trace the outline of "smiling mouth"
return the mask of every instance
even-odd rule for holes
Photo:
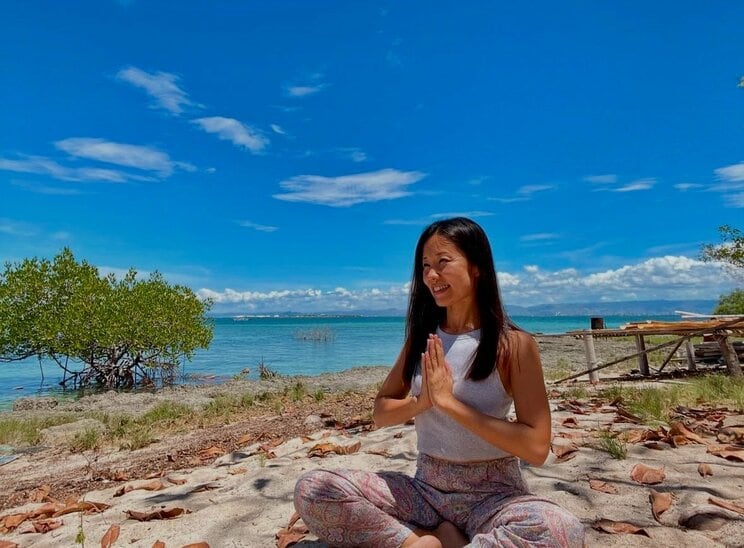
[[[435,295],[442,293],[450,287],[448,284],[442,284],[444,285],[440,285],[432,286],[432,293]]]

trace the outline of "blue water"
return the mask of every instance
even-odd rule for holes
[[[196,352],[195,359],[184,366],[184,373],[192,378],[203,379],[207,377],[210,382],[225,381],[245,368],[252,370],[248,378],[258,378],[258,363],[262,360],[267,366],[283,375],[313,375],[368,365],[391,365],[399,352],[403,341],[404,321],[403,317],[333,317],[273,318],[252,318],[240,321],[229,318],[214,318],[214,337],[209,349]],[[42,384],[39,362],[35,358],[18,362],[0,363],[0,409],[8,409],[16,397],[45,394],[60,394],[58,383],[62,378],[60,369],[52,362],[42,363],[45,379]],[[588,328],[590,323],[587,316],[516,317],[512,319],[526,330],[535,333],[557,333]],[[326,343],[303,340],[295,335],[315,329],[328,329],[335,337]],[[639,318],[606,316],[605,323],[609,329]],[[661,316],[652,318],[659,320],[674,320],[678,318]]]

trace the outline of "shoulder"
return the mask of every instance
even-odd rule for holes
[[[504,335],[503,346],[504,349],[503,356],[505,364],[512,374],[514,374],[526,367],[530,368],[540,364],[539,348],[535,339],[530,333],[516,329],[511,329]]]

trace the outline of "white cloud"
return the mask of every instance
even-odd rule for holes
[[[739,193],[731,194],[724,196],[726,203],[729,207],[740,208],[744,208],[744,191]]]
[[[197,106],[189,99],[188,94],[178,86],[179,77],[175,74],[164,72],[149,73],[138,68],[130,66],[117,72],[117,78],[145,90],[150,96],[154,98],[157,105],[175,115],[180,115],[186,106]]]
[[[282,127],[277,124],[270,124],[270,128],[276,133],[280,135],[286,135],[285,131]]]
[[[285,92],[287,96],[294,97],[303,97],[315,94],[323,90],[328,85],[320,83],[321,84],[307,85],[297,85],[289,86],[285,87]]]
[[[24,156],[23,159],[14,159],[0,158],[0,170],[43,175],[47,175],[59,180],[75,182],[107,182],[120,183],[132,180],[141,181],[152,181],[157,180],[150,176],[132,174],[119,170],[85,167],[69,167],[61,165],[54,160],[45,157],[35,156]]]
[[[351,148],[343,148],[337,149],[338,154],[342,157],[357,163],[365,162],[369,159],[367,154],[359,148],[349,147]]]
[[[551,271],[544,270],[537,265],[527,265],[517,273],[499,271],[498,276],[506,304],[522,305],[541,304],[553,302],[585,302],[663,299],[715,299],[720,294],[735,287],[735,280],[720,264],[706,263],[682,256],[663,256],[595,273],[581,272],[573,268]],[[341,286],[332,289],[302,288],[255,291],[239,291],[232,289],[216,290],[205,288],[196,291],[200,298],[211,298],[216,302],[215,311],[238,311],[272,312],[283,311],[310,312],[396,309],[402,312],[406,306],[410,282],[398,284],[382,284],[359,289],[352,289]]]
[[[227,140],[238,146],[249,150],[254,153],[262,152],[269,144],[269,140],[255,129],[235,119],[223,117],[206,117],[193,120],[192,122],[200,126],[205,132],[217,135],[222,140]]]
[[[38,233],[38,229],[31,224],[6,218],[0,218],[0,234],[4,234],[12,236],[21,237],[33,236]]]
[[[39,194],[52,195],[77,195],[82,194],[82,191],[76,188],[54,187],[43,185],[39,185],[23,181],[11,181],[11,184],[28,191]]]
[[[517,194],[525,196],[530,196],[535,193],[540,192],[546,191],[555,188],[553,185],[526,185],[518,188]]]
[[[279,183],[280,187],[288,192],[274,195],[276,199],[295,202],[304,202],[335,207],[346,207],[361,203],[394,199],[412,195],[406,188],[426,177],[424,173],[415,171],[405,172],[393,169],[384,169],[379,171],[332,177],[328,177],[316,175],[299,175]]]
[[[740,182],[744,181],[744,162],[735,164],[715,169],[714,171],[717,176],[721,179],[728,182]]]
[[[520,241],[526,242],[545,241],[558,239],[560,235],[553,233],[537,233],[531,234],[524,235],[520,237]]]
[[[677,190],[683,192],[703,187],[704,186],[700,184],[690,183],[679,183],[672,186]]]
[[[278,230],[278,227],[274,226],[264,225],[256,223],[247,220],[237,221],[237,224],[242,227],[249,228],[253,229],[257,231],[270,233]]]
[[[195,169],[193,165],[183,162],[176,162],[170,159],[169,155],[153,147],[149,147],[108,141],[96,138],[69,138],[55,142],[55,147],[77,158],[82,158],[148,171],[157,172],[160,177],[167,177],[171,175],[176,167],[190,171]]]
[[[632,182],[617,188],[612,189],[613,192],[627,192],[647,190],[651,189],[656,183],[655,179],[651,178],[646,178],[633,181]]]
[[[606,174],[602,175],[593,175],[584,177],[583,180],[587,182],[598,184],[613,184],[617,182],[617,175],[613,174]]]

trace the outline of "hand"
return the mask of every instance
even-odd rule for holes
[[[453,382],[451,370],[449,364],[445,361],[444,352],[441,340],[437,335],[433,334],[429,336],[427,344],[427,349],[423,356],[422,367],[425,376],[422,376],[422,384],[425,382],[428,389],[428,395],[433,405],[439,407],[445,404],[449,400],[453,398]]]
[[[425,411],[433,406],[430,396],[428,384],[428,374],[425,366],[426,352],[421,354],[421,371],[422,375],[421,386],[421,390],[417,398],[417,403],[421,412]]]

